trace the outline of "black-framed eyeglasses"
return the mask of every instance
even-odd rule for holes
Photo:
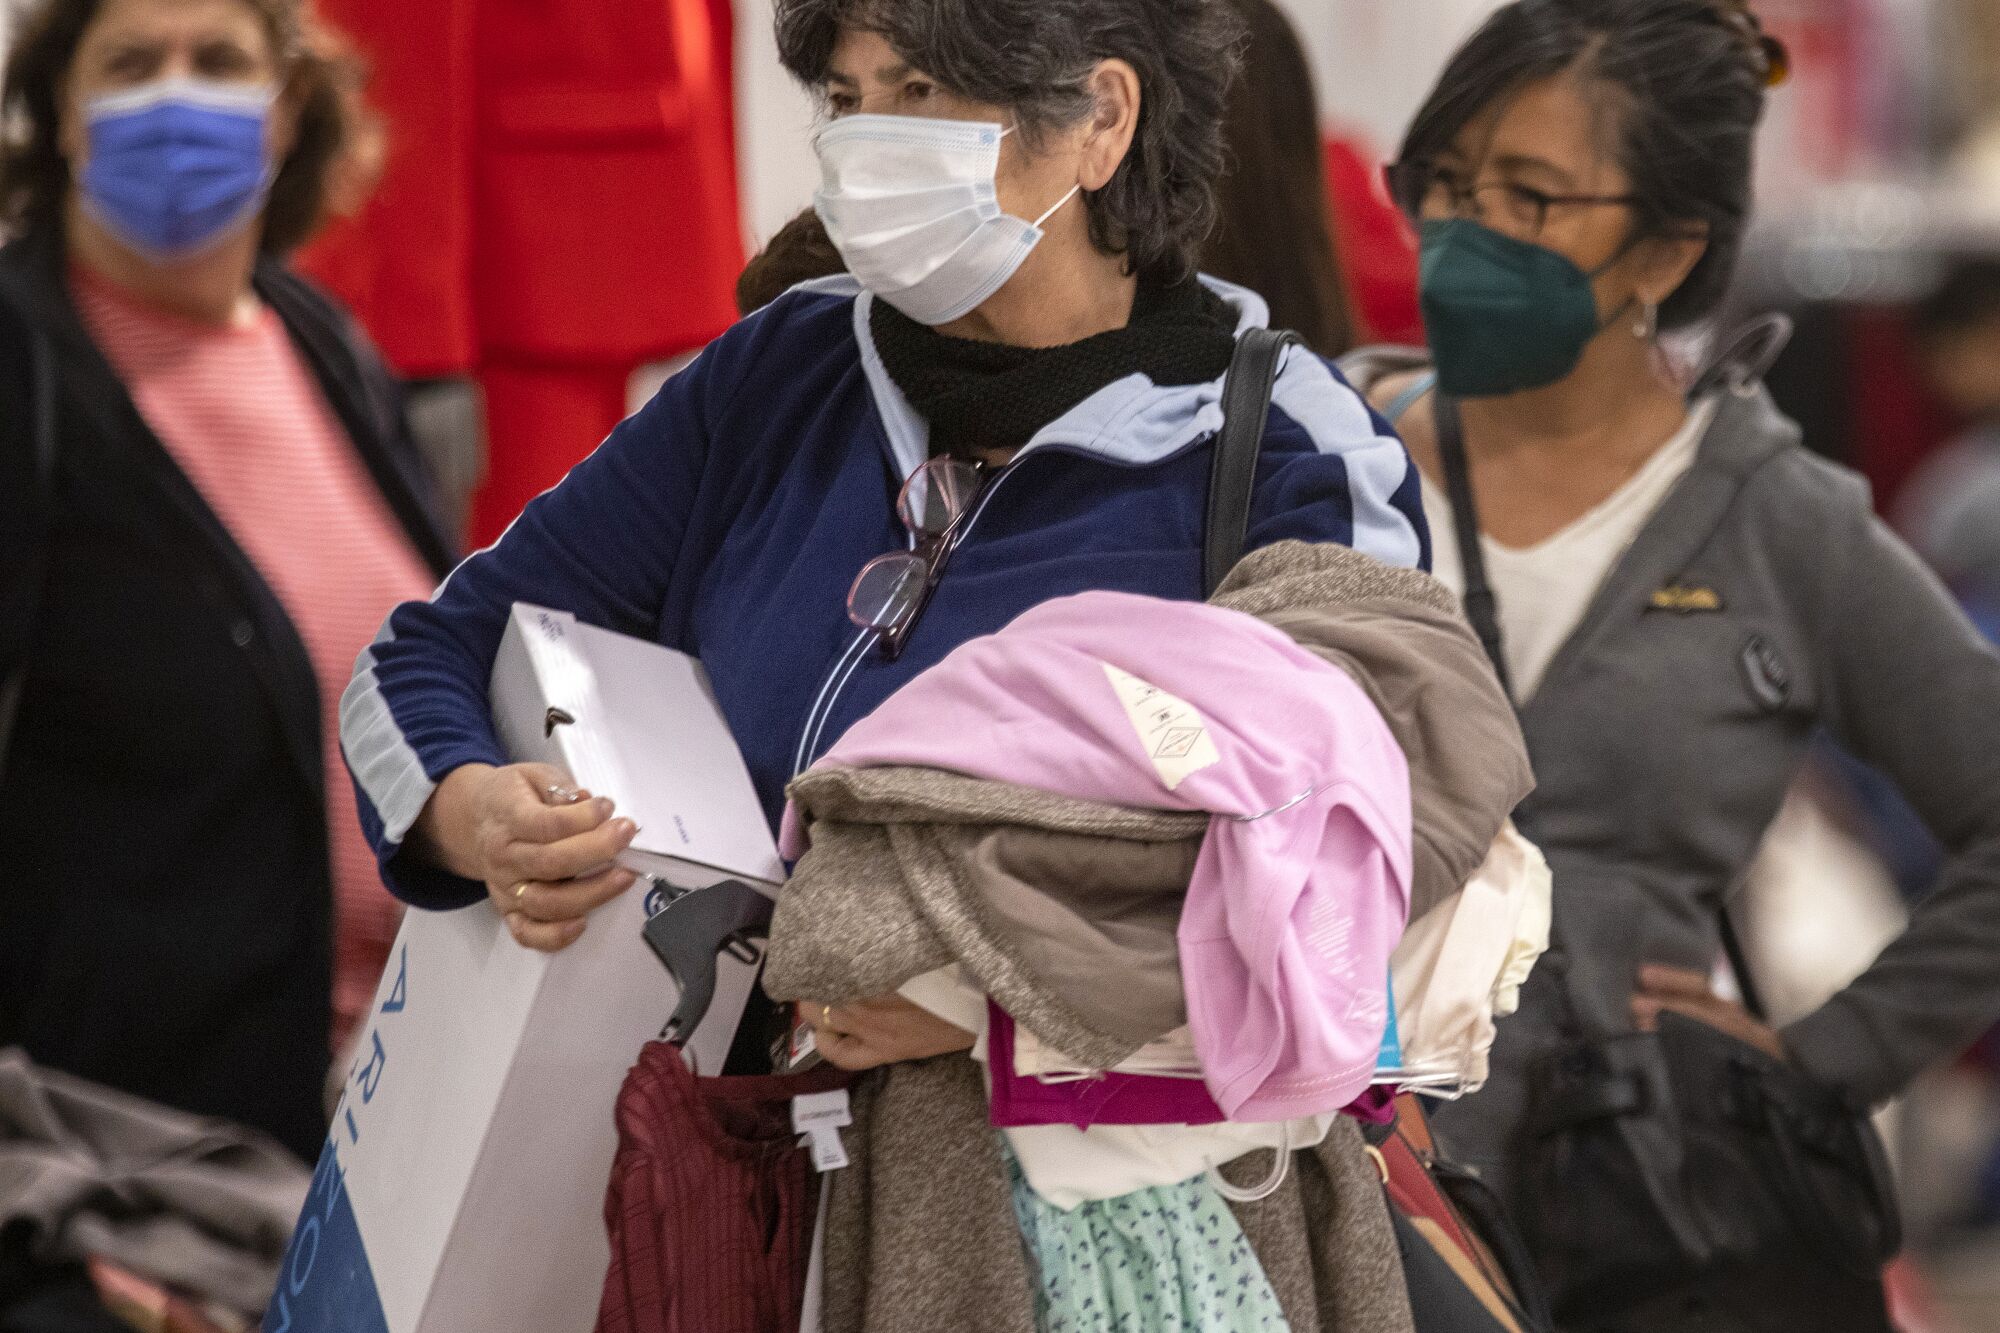
[[[859,627],[877,631],[882,652],[892,660],[899,655],[922,612],[933,594],[986,481],[983,464],[941,456],[928,461],[909,476],[898,498],[897,514],[918,540],[913,550],[887,553],[870,561],[855,579],[847,600],[848,617]]]
[[[1639,206],[1643,201],[1633,195],[1555,194],[1512,181],[1465,182],[1456,172],[1425,162],[1400,162],[1384,169],[1391,195],[1401,202],[1414,202],[1419,215],[1447,215],[1471,219],[1526,241],[1537,242],[1544,232],[1550,212],[1557,207]]]

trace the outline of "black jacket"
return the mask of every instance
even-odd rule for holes
[[[263,1127],[310,1161],[323,1141],[330,996],[332,910],[318,688],[305,647],[276,597],[141,416],[71,306],[58,244],[21,240],[0,251],[0,682],[25,667],[18,714],[0,771],[0,1047],[19,1043],[38,1061],[169,1105]],[[257,291],[284,323],[417,551],[441,573],[452,553],[402,416],[398,386],[340,310],[299,277],[269,262],[256,273]],[[52,485],[36,483],[35,458],[53,444]]]

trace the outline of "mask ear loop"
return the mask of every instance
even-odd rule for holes
[[[1079,181],[1073,188],[1034,221],[1033,226],[1039,231],[1047,221],[1052,216],[1080,193],[1082,187]],[[1004,140],[1007,136],[1013,134],[1018,128],[1018,123],[1006,126],[998,137]]]
[[[1593,282],[1621,263],[1633,253],[1643,241],[1644,237],[1635,233],[1607,261],[1585,274],[1587,280]],[[1628,298],[1601,321],[1596,332],[1601,334],[1623,319],[1635,306],[1643,304],[1642,299],[1635,295]]]
[[[1080,193],[1081,187],[1080,181],[1067,193],[1036,220],[1033,225],[1039,231],[1047,221],[1052,216]]]

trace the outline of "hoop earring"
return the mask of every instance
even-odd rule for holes
[[[1658,305],[1646,301],[1641,307],[1642,312],[1640,318],[1632,327],[1633,336],[1642,341],[1651,341],[1658,336]]]

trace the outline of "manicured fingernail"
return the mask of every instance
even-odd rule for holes
[[[619,819],[613,826],[620,835],[628,837],[634,836],[640,831],[635,822],[629,819]]]
[[[608,797],[598,797],[594,802],[594,810],[601,819],[609,819],[615,808],[614,804]]]

